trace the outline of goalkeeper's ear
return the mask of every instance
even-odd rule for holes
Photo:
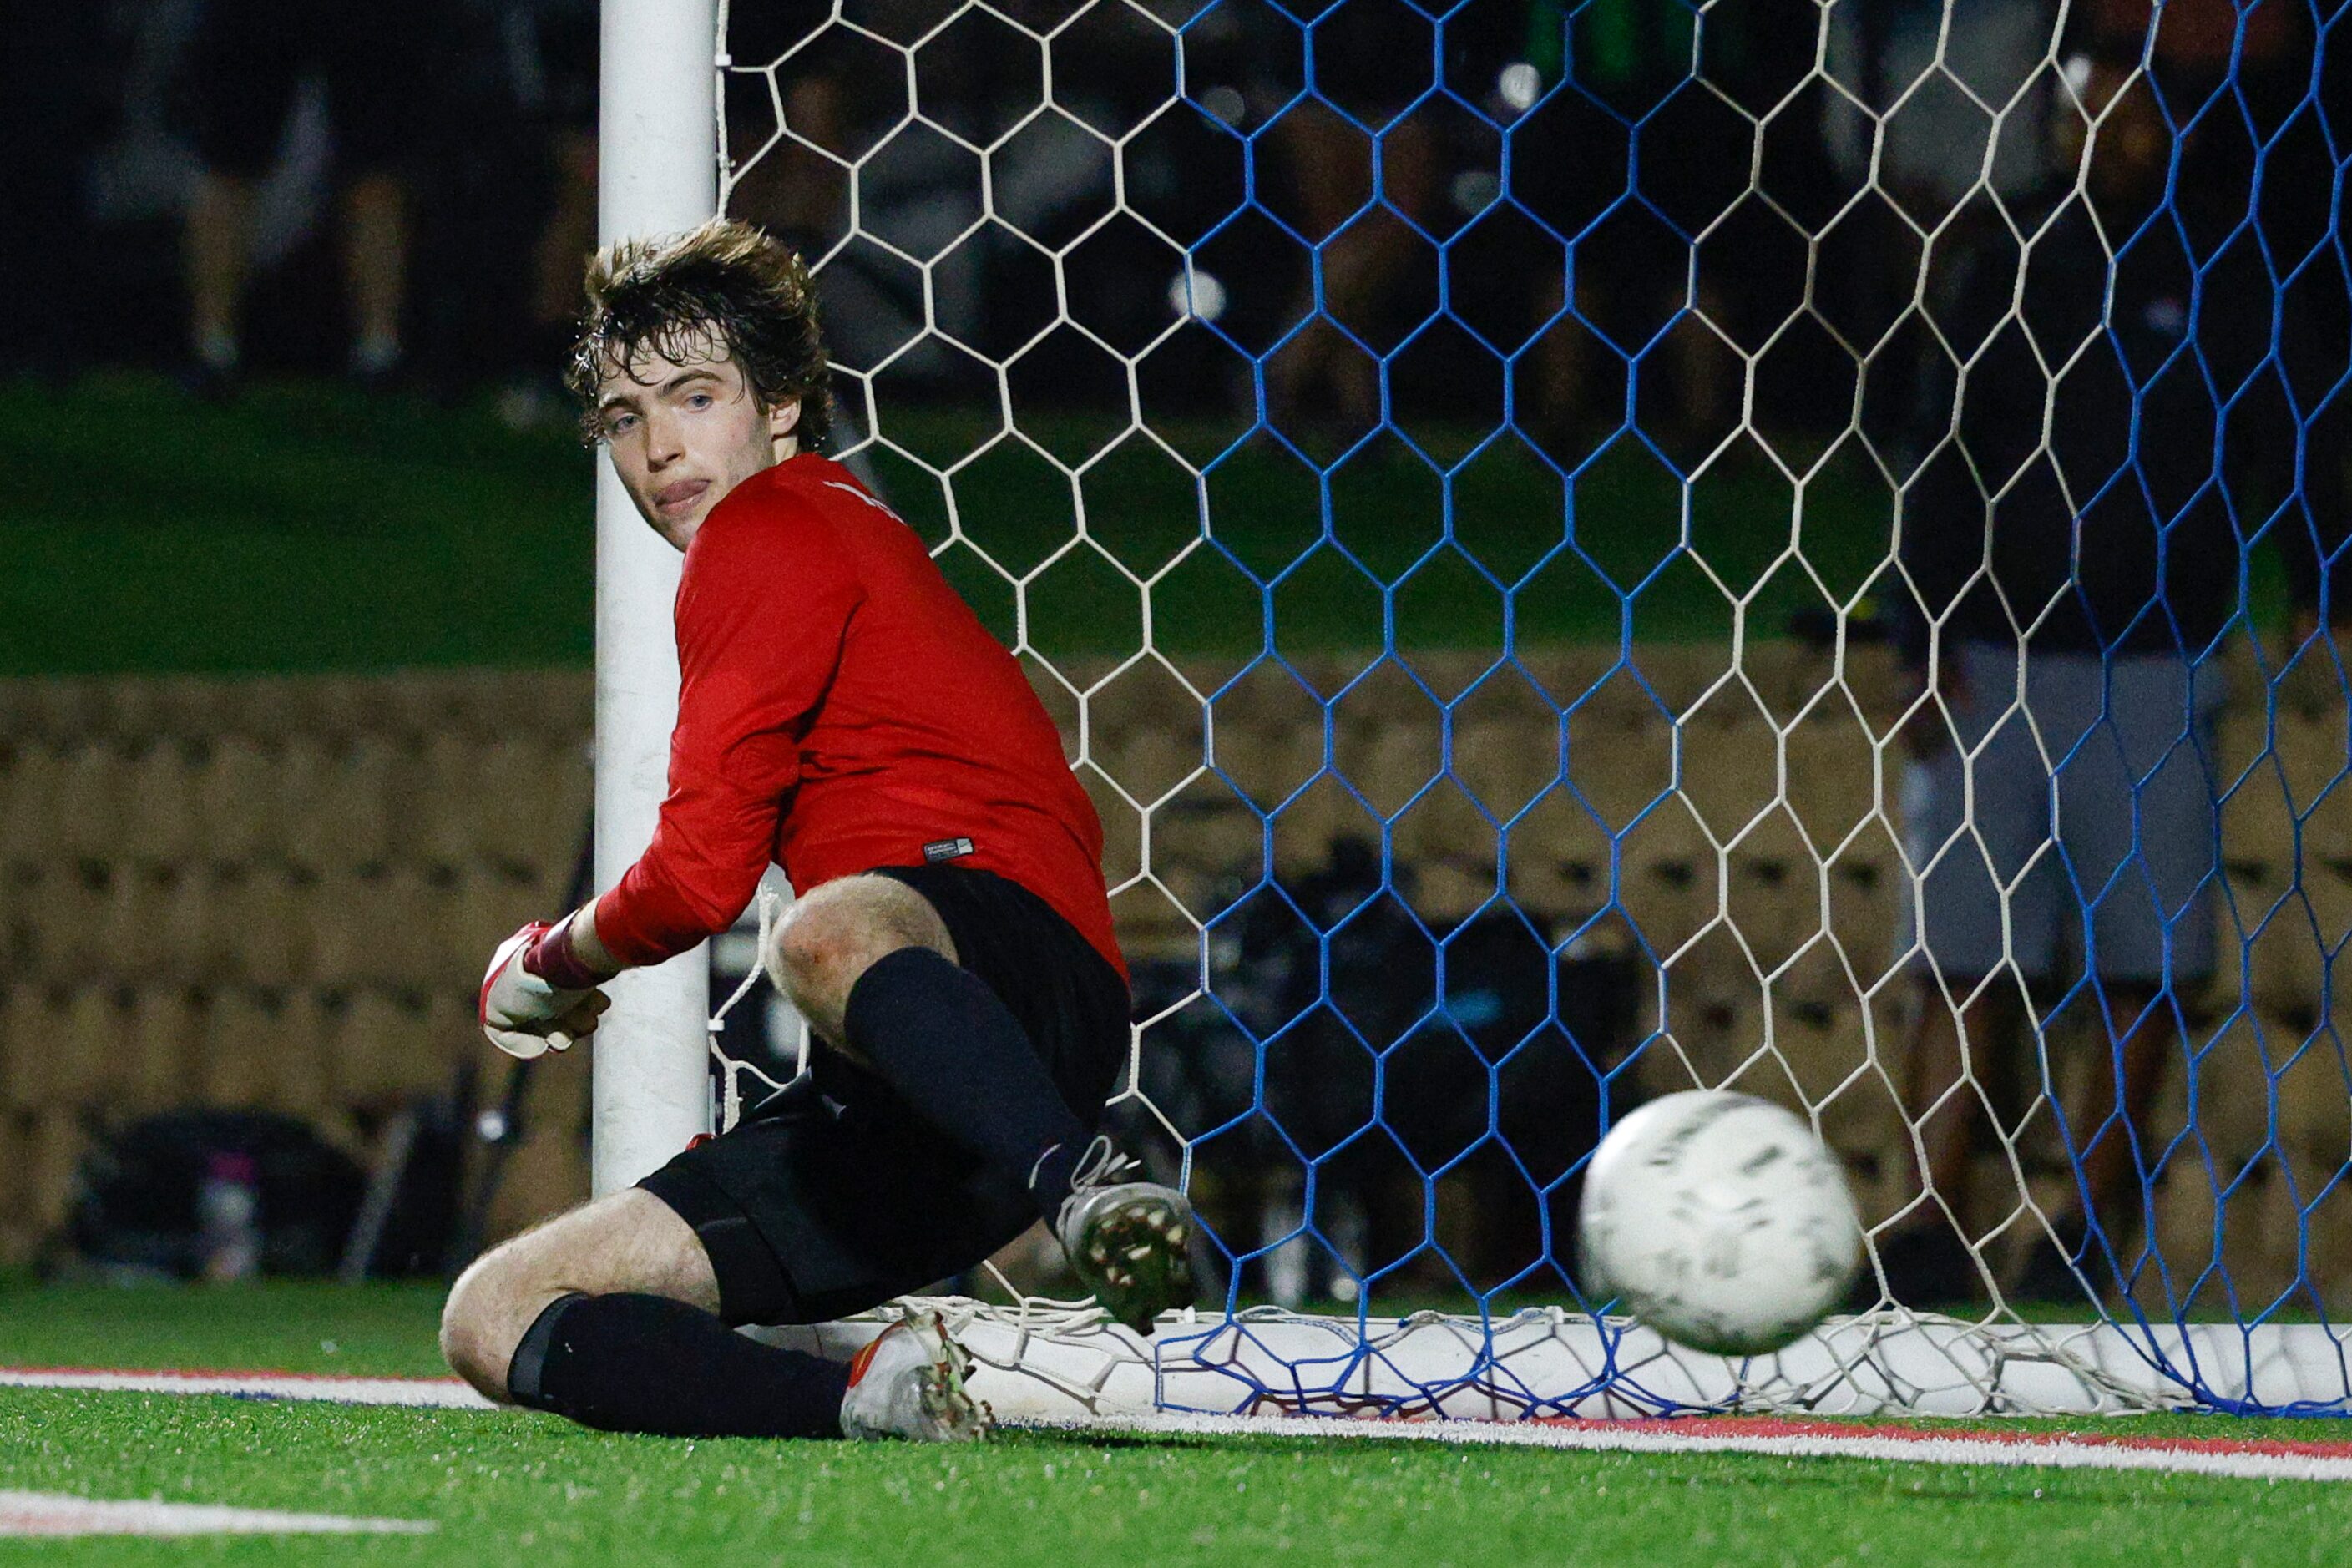
[[[767,410],[768,432],[774,448],[775,460],[781,461],[798,452],[803,398],[794,395]]]

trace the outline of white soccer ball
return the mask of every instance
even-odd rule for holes
[[[1780,1349],[1813,1328],[1844,1297],[1862,1262],[1861,1226],[1839,1163],[1801,1118],[1771,1101],[1728,1091],[1695,1090],[1671,1094],[1642,1106],[1616,1124],[1593,1154],[1583,1186],[1578,1246],[1585,1300],[1597,1307],[1609,1301],[1676,1343],[1711,1353],[1753,1356]]]

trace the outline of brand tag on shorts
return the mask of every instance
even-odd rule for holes
[[[926,843],[922,849],[926,862],[936,863],[972,854],[975,849],[973,841],[965,836]]]

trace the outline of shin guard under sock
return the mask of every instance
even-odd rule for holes
[[[604,1430],[681,1436],[839,1437],[839,1409],[849,1381],[849,1366],[799,1352],[761,1343],[730,1330],[717,1316],[682,1302],[649,1294],[572,1295],[547,1307],[520,1342],[508,1372],[509,1394],[518,1403]]]
[[[909,947],[891,952],[869,966],[850,990],[844,1014],[848,1045],[918,1112],[962,1149],[1024,1184],[1049,1226],[1069,1192],[1072,1173],[1089,1139],[1088,1131],[1072,1112],[1019,1022],[987,984],[932,949]]]

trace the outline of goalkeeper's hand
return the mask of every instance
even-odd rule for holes
[[[478,998],[478,1018],[485,1036],[496,1047],[521,1059],[533,1058],[551,1049],[561,1051],[593,1033],[598,1018],[610,1004],[603,991],[595,988],[559,988],[531,970],[527,962],[539,943],[552,929],[547,921],[531,921],[501,943],[492,955]]]

